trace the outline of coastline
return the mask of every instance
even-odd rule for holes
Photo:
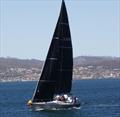
[[[73,81],[78,80],[120,80],[120,77],[115,77],[117,78],[110,77],[112,78],[90,78],[92,79],[88,78],[82,78],[84,79],[80,78],[82,79],[78,78],[80,79],[76,78],[78,79],[73,78]],[[21,82],[37,82],[39,80],[2,80],[4,81],[0,81],[0,83],[8,83]]]
[[[120,79],[120,58],[110,57],[100,57],[84,56],[80,56],[75,58],[74,57],[73,72],[73,80],[85,80],[102,79]],[[0,82],[19,82],[34,81],[38,81],[40,77],[42,71],[43,61],[35,60],[24,60],[12,58],[0,58]]]

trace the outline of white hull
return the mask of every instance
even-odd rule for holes
[[[78,102],[72,103],[74,102],[69,102],[55,101],[51,101],[47,102],[43,102],[33,103],[32,105],[32,109],[37,111],[40,110],[60,110],[65,109],[78,108],[80,107],[80,102],[76,101]]]

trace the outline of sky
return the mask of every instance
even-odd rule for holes
[[[11,57],[23,59],[36,59],[45,60],[49,47],[53,34],[56,25],[60,10],[61,4],[61,0],[0,0],[0,57]],[[65,0],[68,13],[71,32],[73,47],[73,53],[74,57],[81,56],[105,56],[120,57],[120,0]]]

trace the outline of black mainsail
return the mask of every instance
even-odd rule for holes
[[[33,96],[33,102],[41,102],[54,100],[53,99],[54,94],[59,94],[70,93],[71,89],[72,78],[73,60],[72,46],[70,30],[69,25],[68,17],[66,8],[64,0],[62,0],[61,10],[55,30],[51,43],[44,65],[40,78],[39,83],[38,81],[37,87]]]

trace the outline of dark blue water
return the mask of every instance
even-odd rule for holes
[[[28,109],[26,105],[27,101],[31,98],[32,95],[35,87],[36,86],[36,82],[25,82],[5,83],[0,83],[0,117],[120,117],[120,80],[75,80],[77,81],[73,81],[73,88],[72,92],[81,99],[82,104],[81,109],[77,110],[73,110],[55,111],[45,111],[35,112]]]

